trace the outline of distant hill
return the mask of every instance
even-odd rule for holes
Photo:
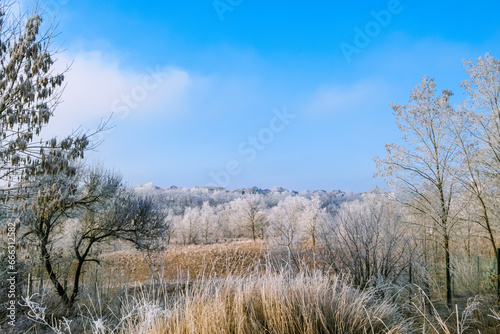
[[[324,190],[309,190],[301,192],[285,189],[281,187],[274,187],[272,190],[259,188],[255,186],[248,188],[229,190],[223,187],[201,186],[196,186],[192,188],[180,187],[173,185],[168,188],[162,188],[155,185],[152,181],[144,184],[135,186],[134,190],[138,192],[155,192],[159,193],[167,191],[179,191],[194,192],[209,194],[224,193],[241,194],[239,195],[252,194],[259,194],[264,195],[282,193],[288,193],[292,195],[334,195],[338,197],[343,197],[347,195],[355,195],[357,194],[347,191],[347,192],[340,190],[333,190],[329,192]]]

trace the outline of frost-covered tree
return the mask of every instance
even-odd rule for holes
[[[326,219],[327,214],[326,210],[322,206],[321,201],[319,197],[312,197],[307,203],[304,208],[303,223],[303,231],[307,236],[310,240],[313,247],[315,247],[319,232],[319,227],[321,222]]]
[[[264,232],[263,230],[265,222],[265,206],[261,195],[255,194],[250,195],[246,195],[233,201],[230,203],[233,214],[233,220],[236,225],[249,232],[254,242],[258,236],[264,237]]]
[[[221,239],[225,240],[235,238],[237,235],[234,227],[232,224],[230,203],[218,204],[214,209],[215,223],[215,234],[216,242]]]
[[[162,203],[160,202],[158,198],[156,198],[155,201],[156,202],[158,206],[162,208],[166,214],[165,215],[165,221],[168,227],[168,230],[166,236],[166,240],[167,244],[170,244],[172,236],[175,234],[175,230],[176,224],[175,226],[176,217],[172,209],[168,209],[164,208]]]
[[[452,129],[459,139],[459,145],[462,156],[464,171],[459,179],[464,188],[469,195],[470,201],[475,204],[473,210],[470,210],[467,218],[473,221],[486,233],[486,237],[491,244],[493,253],[497,254],[497,246],[495,235],[498,228],[499,211],[498,192],[500,184],[500,61],[487,54],[483,57],[479,57],[476,62],[463,62],[470,79],[461,84],[471,99],[462,105],[460,116],[455,118]]]
[[[289,196],[280,202],[271,211],[270,217],[273,240],[279,247],[285,249],[287,253],[287,257],[289,264],[293,264],[298,267],[299,265],[299,260],[297,252],[298,245],[303,241],[306,229],[310,226],[310,222],[305,222],[312,218],[313,218],[307,210],[310,205],[310,200],[304,197],[298,196]]]
[[[214,230],[217,219],[215,215],[214,209],[210,206],[208,201],[205,201],[200,211],[200,221],[201,235],[205,244],[207,244],[212,241],[214,234]]]
[[[119,240],[130,242],[137,248],[143,250],[154,250],[160,247],[169,227],[165,222],[163,211],[149,198],[134,194],[123,187],[120,178],[99,168],[93,168],[69,177],[64,174],[33,177],[29,187],[24,187],[24,191],[36,190],[36,194],[26,194],[23,199],[15,201],[14,205],[20,224],[21,240],[26,239],[32,251],[38,253],[47,274],[65,305],[72,306],[78,296],[80,280],[85,264],[92,262],[100,263],[94,251],[104,243]],[[62,272],[56,268],[64,266],[59,257],[60,252],[67,254],[76,266],[70,266],[69,270],[73,279],[73,285],[68,287],[62,281]],[[68,228],[73,240],[72,244],[69,248],[61,242]]]
[[[49,27],[47,31],[42,31],[42,17],[37,13],[21,16],[13,14],[14,3],[2,1],[0,5],[0,181],[11,183],[35,175],[65,173],[69,175],[75,171],[70,164],[71,160],[83,157],[84,150],[89,148],[89,136],[76,134],[62,139],[53,138],[46,140],[40,140],[41,131],[49,122],[60,99],[61,89],[64,79],[64,73],[55,73],[53,68],[56,52],[52,47],[53,27]],[[4,199],[13,193],[5,192]]]
[[[375,283],[380,277],[386,282],[396,280],[407,267],[410,261],[410,247],[405,230],[406,226],[399,209],[385,194],[369,194],[362,199],[343,203],[334,217],[322,224],[320,241],[325,255],[324,259],[337,273],[346,273],[353,279],[353,283],[361,287],[366,287]]]
[[[457,224],[460,212],[463,207],[458,206],[455,199],[460,187],[457,181],[458,168],[461,164],[460,157],[457,146],[457,137],[450,129],[455,111],[450,104],[449,100],[452,95],[451,91],[445,90],[437,97],[434,80],[425,77],[419,85],[411,92],[410,100],[407,105],[392,104],[397,126],[403,134],[404,145],[390,144],[386,145],[387,155],[384,159],[375,158],[379,171],[379,175],[383,176],[404,204],[431,221],[433,230],[441,235],[442,239],[441,244],[445,256],[447,303],[451,308],[452,289],[451,282],[450,241],[453,229]]]
[[[463,62],[470,79],[462,82],[462,85],[471,99],[467,107],[474,111],[477,116],[475,122],[480,130],[479,137],[483,145],[485,158],[487,158],[483,161],[485,170],[489,172],[491,177],[497,180],[500,179],[500,96],[500,60],[496,59],[487,54],[483,57],[479,57],[475,63],[471,61]]]
[[[200,232],[200,209],[195,207],[195,208],[188,207],[185,211],[183,216],[178,222],[179,224],[176,229],[178,234],[182,240],[182,243],[185,245],[198,243]]]

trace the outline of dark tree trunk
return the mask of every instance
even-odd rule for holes
[[[444,238],[445,257],[446,269],[446,287],[447,305],[448,309],[451,309],[452,305],[452,296],[451,275],[451,268],[450,259],[449,240],[449,236],[445,233]]]
[[[50,255],[48,251],[47,250],[47,245],[45,240],[42,240],[41,245],[41,252],[44,264],[46,271],[48,274],[50,279],[54,285],[58,294],[62,299],[64,303],[64,304],[69,305],[70,303],[70,299],[69,299],[65,289],[64,288],[60,283],[57,278],[56,274],[54,273],[50,259]]]
[[[256,240],[256,228],[255,223],[252,219],[251,228],[252,232],[252,236],[254,243]]]
[[[77,268],[75,273],[73,291],[70,299],[69,300],[69,306],[73,305],[75,301],[79,291],[79,282],[82,271],[82,268],[85,261],[84,258],[81,258],[78,263]]]

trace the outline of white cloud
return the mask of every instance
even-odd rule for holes
[[[387,91],[387,87],[384,83],[372,81],[362,81],[350,86],[330,85],[321,87],[316,90],[307,104],[305,109],[308,114],[312,116],[327,115],[352,111],[362,107],[366,108],[375,101],[379,101],[382,95],[384,97],[384,91]]]
[[[66,88],[62,96],[62,102],[57,108],[44,134],[66,134],[84,124],[97,124],[101,118],[107,118],[114,112],[113,120],[121,120],[138,115],[142,116],[160,111],[164,114],[175,113],[182,109],[188,102],[188,92],[193,84],[193,79],[187,71],[178,68],[170,67],[146,68],[141,71],[124,70],[119,67],[119,61],[97,51],[60,56],[55,66],[58,72],[64,71],[67,65],[71,63],[71,68],[65,75]]]

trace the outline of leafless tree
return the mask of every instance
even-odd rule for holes
[[[194,244],[198,243],[199,236],[200,232],[200,209],[196,207],[194,208],[189,207],[184,211],[184,215],[178,220],[180,224],[177,229],[177,233],[181,236],[183,244]]]
[[[422,82],[412,91],[408,105],[392,104],[398,127],[404,136],[405,146],[394,144],[386,145],[387,155],[385,159],[375,158],[381,176],[385,177],[387,181],[394,191],[398,192],[400,200],[407,206],[420,213],[432,221],[434,230],[442,236],[442,241],[441,245],[445,254],[447,303],[451,307],[452,290],[451,283],[450,250],[450,238],[454,227],[457,223],[461,209],[455,202],[456,195],[459,191],[459,182],[457,182],[457,168],[461,165],[460,156],[457,145],[457,138],[453,132],[449,131],[454,111],[449,102],[452,92],[446,89],[437,97],[434,79],[423,78]]]
[[[231,208],[233,212],[233,217],[235,224],[246,230],[250,233],[253,240],[256,241],[258,234],[262,231],[261,236],[263,239],[264,235],[262,230],[265,222],[265,217],[264,213],[265,207],[261,196],[257,194],[247,195],[231,202]]]
[[[313,248],[315,248],[317,241],[319,232],[319,228],[320,224],[325,218],[327,216],[326,209],[322,208],[321,200],[317,197],[312,197],[307,203],[305,207],[303,226],[304,225],[303,229],[305,234],[307,234],[310,239]]]
[[[78,296],[81,276],[84,265],[89,262],[99,263],[99,259],[92,252],[101,244],[115,240],[122,240],[130,242],[137,248],[143,250],[154,250],[161,246],[162,240],[169,228],[165,221],[164,214],[151,198],[136,195],[123,187],[120,178],[99,168],[93,168],[72,177],[61,175],[37,177],[26,189],[37,189],[36,196],[26,196],[25,201],[16,201],[23,234],[22,238],[28,238],[33,249],[38,251],[48,276],[65,305],[71,307]],[[62,249],[77,263],[73,273],[73,285],[71,289],[61,282],[61,273],[56,270],[54,265],[58,260],[56,254],[59,249],[58,244],[69,224],[74,226],[70,228],[73,238],[71,250]]]
[[[271,228],[274,244],[278,246],[278,250],[283,249],[286,253],[286,257],[287,265],[292,265],[296,268],[300,267],[301,258],[300,245],[303,240],[309,236],[307,229],[310,225],[315,217],[307,211],[311,201],[304,197],[296,196],[289,196],[279,202],[277,206],[272,208],[270,216]]]
[[[213,239],[215,224],[217,218],[215,215],[214,209],[210,206],[208,201],[205,201],[202,206],[200,213],[200,220],[201,234],[203,238],[205,244],[207,244]]]
[[[324,252],[324,259],[337,273],[344,273],[351,277],[354,284],[363,288],[376,283],[378,279],[382,278],[384,282],[393,282],[406,270],[410,262],[410,249],[404,223],[400,210],[385,194],[369,194],[365,199],[342,203],[334,218],[322,225],[322,231],[320,239],[321,245]]]
[[[483,57],[479,57],[476,62],[463,62],[470,79],[462,84],[471,99],[463,104],[459,116],[455,118],[452,129],[459,139],[459,145],[463,159],[464,172],[459,179],[474,205],[474,209],[468,217],[485,231],[492,247],[493,253],[497,255],[497,245],[495,237],[498,221],[498,191],[500,184],[500,79],[500,61],[487,54]]]

